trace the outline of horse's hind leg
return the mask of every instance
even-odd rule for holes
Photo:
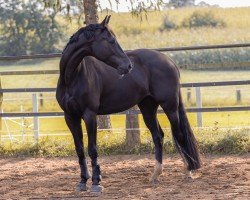
[[[181,96],[178,96],[180,97],[175,100],[177,101],[172,101],[172,104],[167,103],[169,102],[161,103],[161,106],[166,114],[170,122],[172,131],[173,139],[175,143],[176,147],[183,158],[184,162],[187,166],[188,174],[189,175],[191,171],[200,168],[200,162],[199,153],[196,144],[196,140],[193,133],[188,120],[186,114],[182,101]]]
[[[154,182],[157,181],[157,177],[162,173],[162,155],[163,139],[164,135],[156,117],[157,115],[157,111],[158,105],[153,98],[149,97],[147,97],[141,101],[138,105],[140,109],[143,116],[144,121],[146,125],[150,131],[152,136],[155,147],[155,153],[156,163],[154,171],[150,179],[150,182]]]
[[[87,189],[86,183],[89,178],[90,178],[89,171],[88,171],[85,157],[84,153],[83,142],[83,137],[81,123],[81,118],[74,118],[66,114],[65,115],[65,120],[73,136],[74,141],[75,145],[75,149],[79,159],[79,163],[81,172],[81,181],[77,187],[77,190],[82,191],[86,191]]]

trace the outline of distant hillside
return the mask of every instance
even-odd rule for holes
[[[150,12],[147,13],[147,17],[144,16],[143,21],[138,18],[132,16],[131,13],[110,13],[112,16],[110,24],[116,34],[119,41],[125,49],[146,48],[150,48],[170,46],[196,45],[211,44],[237,43],[250,41],[250,8],[221,8],[213,7],[203,8],[194,7],[192,8],[183,8],[171,10]],[[175,30],[160,32],[159,30],[163,23],[164,16],[168,16],[170,20],[171,20],[178,25],[180,25],[184,19],[188,18],[191,14],[197,10],[207,12],[211,12],[216,17],[222,19],[226,22],[226,27],[222,28],[203,28],[193,29],[183,28]],[[65,25],[68,28],[65,28],[67,38],[77,30],[79,26],[76,22],[70,23],[66,20],[60,19],[61,23]],[[99,15],[101,20],[107,13],[103,12]]]

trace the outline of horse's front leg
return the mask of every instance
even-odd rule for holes
[[[85,191],[87,190],[87,186],[86,185],[87,181],[90,177],[89,172],[87,168],[86,160],[85,158],[83,144],[83,136],[81,124],[81,118],[76,117],[72,117],[66,114],[65,115],[65,120],[73,136],[74,141],[75,145],[76,152],[78,156],[81,173],[81,180],[77,187],[77,190],[80,191]]]
[[[85,122],[86,127],[88,136],[88,153],[91,159],[92,171],[92,186],[90,190],[92,192],[100,192],[102,191],[102,187],[101,187],[99,182],[101,181],[101,174],[100,167],[97,162],[97,156],[98,158],[96,142],[97,138],[97,124],[96,113],[88,109],[86,109],[86,110],[83,117]]]

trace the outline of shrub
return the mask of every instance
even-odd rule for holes
[[[236,69],[241,70],[249,70],[249,66],[250,64],[249,60],[250,54],[250,49],[246,48],[239,48],[235,49],[227,49],[215,50],[189,51],[175,52],[167,53],[177,64],[180,68],[184,69],[193,70],[232,70]]]
[[[195,130],[195,134],[198,142],[199,148],[201,153],[218,154],[241,154],[250,152],[250,144],[249,129],[243,130],[228,130],[210,129],[208,130]],[[76,156],[73,140],[70,135],[65,137],[58,137],[54,138],[48,137],[42,139],[37,143],[31,141],[16,143],[0,143],[0,156],[44,156],[48,157],[63,156]],[[98,153],[101,155],[129,154],[133,153],[137,154],[152,153],[156,150],[153,143],[151,135],[148,131],[141,134],[142,143],[133,149],[128,149],[125,145],[125,132],[122,134],[112,134],[105,132],[99,133],[98,142]],[[163,151],[169,154],[173,154],[177,152],[175,146],[172,141],[170,133],[170,130],[166,131],[163,147]],[[85,145],[85,153],[87,156],[87,145]]]
[[[250,148],[249,143],[249,138],[248,134],[240,133],[229,133],[229,134],[225,136],[222,140],[218,141],[216,149],[217,152],[222,153],[230,154],[245,153],[249,152]]]
[[[213,27],[224,27],[226,25],[224,21],[215,17],[212,12],[205,12],[195,11],[191,16],[183,20],[182,25],[184,27],[194,28],[192,27],[202,27],[206,26]]]
[[[164,18],[162,27],[159,29],[160,31],[167,30],[176,29],[177,27],[177,25],[167,16],[164,17]]]

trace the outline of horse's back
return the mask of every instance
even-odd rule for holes
[[[147,49],[136,49],[138,50],[128,51],[127,54],[128,56],[133,58],[134,57],[139,58],[141,63],[138,63],[143,65],[152,73],[164,72],[165,77],[166,75],[170,78],[179,78],[179,71],[176,65],[172,59],[167,56],[167,55],[155,50]]]
[[[156,100],[160,102],[170,98],[174,98],[178,96],[179,90],[179,80],[180,76],[178,68],[174,62],[166,55],[160,52],[154,50],[146,49],[137,49],[139,50],[135,50],[128,52],[127,51],[127,55],[132,58],[135,57],[139,60],[141,61],[139,62],[134,64],[143,66],[146,70],[148,74],[149,82],[150,93]]]

